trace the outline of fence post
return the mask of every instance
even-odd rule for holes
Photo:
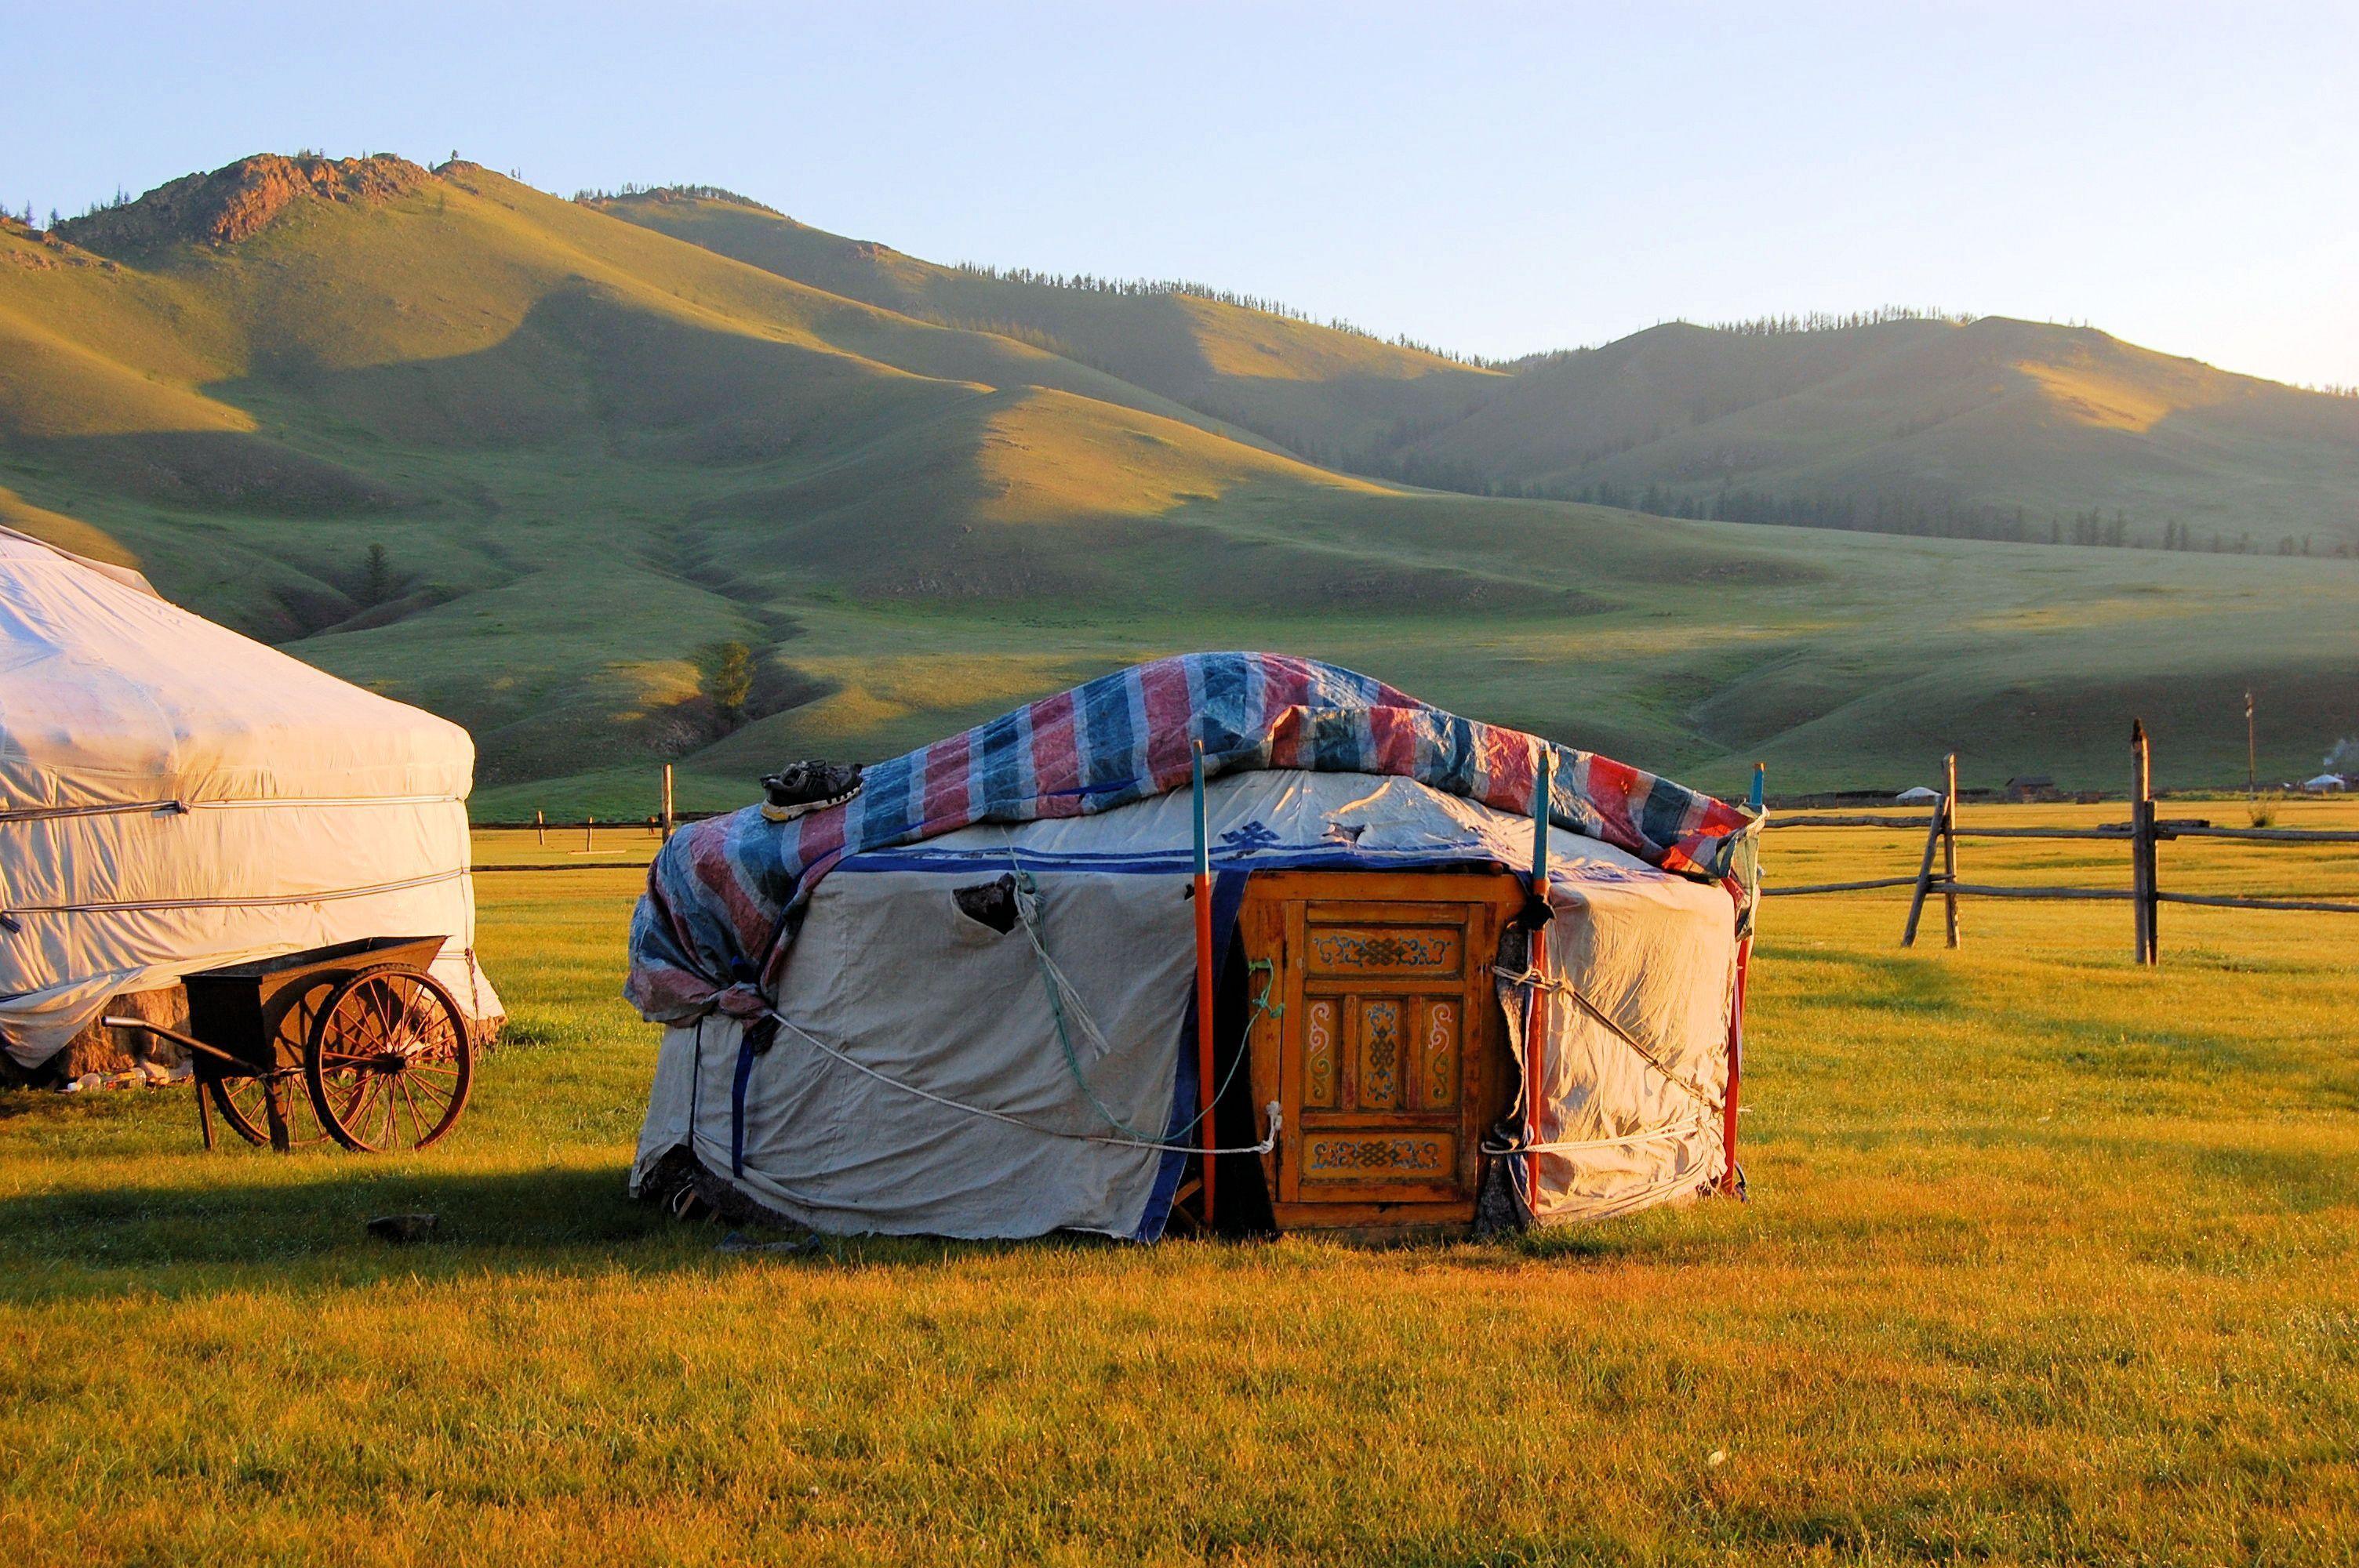
[[[535,824],[537,843],[545,847],[546,843],[544,813],[537,808],[535,814]]]
[[[1943,825],[1944,900],[1946,946],[1953,950],[1960,946],[1959,900],[1955,889],[1957,879],[1956,817],[1957,806],[1956,754],[1952,752],[1945,756],[1944,772],[1945,782],[1940,815]]]
[[[1930,825],[1901,942],[1903,948],[1913,947],[1926,899],[1931,886],[1936,851],[1942,842],[1950,807],[1949,796],[1945,795],[1937,804]]]
[[[2151,787],[2150,746],[2141,719],[2134,719],[2131,741],[2133,767],[2132,816],[2132,841],[2136,959],[2141,966],[2155,966],[2158,960],[2158,902],[2157,898],[2156,816]]]
[[[585,813],[585,852],[594,849],[594,814]]]
[[[667,762],[662,768],[660,823],[660,838],[667,843],[673,831],[675,820],[674,810],[673,765]]]

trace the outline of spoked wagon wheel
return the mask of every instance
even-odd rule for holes
[[[266,1100],[271,1081],[261,1076],[210,1080],[207,1087],[215,1108],[233,1130],[254,1145],[267,1146],[270,1142]],[[278,1077],[289,1148],[320,1142],[330,1135],[320,1120],[303,1082],[291,1070]]]
[[[435,979],[413,969],[386,968],[353,975],[331,993],[313,1023],[305,1054],[305,1075],[312,1105],[330,1135],[349,1148],[365,1152],[423,1148],[443,1136],[459,1119],[471,1088],[473,1051],[464,1019],[450,992]]]
[[[320,1121],[300,1073],[291,1065],[277,1075],[210,1079],[208,1088],[214,1105],[233,1131],[257,1147],[270,1143],[266,1102],[274,1080],[279,1091],[290,1149],[326,1141],[330,1133]],[[308,981],[290,998],[270,1046],[277,1060],[292,1064],[301,1054],[321,1004],[335,987],[332,977]]]

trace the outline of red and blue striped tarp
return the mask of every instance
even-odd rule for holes
[[[1551,823],[1613,845],[1662,869],[1724,883],[1741,905],[1750,895],[1736,855],[1753,820],[1734,806],[1609,759],[1441,711],[1371,677],[1313,660],[1256,653],[1205,653],[1160,659],[1103,676],[866,770],[861,793],[848,803],[777,824],[753,807],[683,828],[658,855],[633,920],[626,998],[652,1021],[682,1022],[713,1010],[745,1018],[763,1012],[793,938],[797,913],[820,881],[847,855],[910,844],[981,822],[1019,822],[1099,813],[1190,784],[1194,741],[1203,742],[1207,778],[1251,769],[1288,769],[1401,776],[1519,816],[1531,815],[1542,747],[1555,751]]]

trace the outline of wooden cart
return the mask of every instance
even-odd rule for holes
[[[175,1042],[190,1051],[203,1143],[213,1148],[212,1111],[247,1141],[281,1150],[330,1138],[350,1149],[367,1152],[425,1148],[446,1134],[463,1111],[471,1087],[473,1049],[465,1016],[448,989],[427,972],[445,937],[371,937],[190,974],[182,979],[190,1000],[190,1033],[184,1033],[134,1018],[107,1018],[113,1027],[141,1029]]]

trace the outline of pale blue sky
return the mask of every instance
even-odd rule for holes
[[[389,150],[432,161],[453,150],[559,192],[624,182],[705,181],[741,189],[810,222],[933,258],[1204,280],[1461,350],[1497,355],[1603,341],[1673,315],[1702,319],[1898,302],[2091,322],[2147,345],[2292,381],[2359,383],[2359,9],[2347,5],[1527,6],[1027,5],[151,5],[0,0],[0,53],[10,82],[0,136],[0,201],[67,210],[262,149]]]

